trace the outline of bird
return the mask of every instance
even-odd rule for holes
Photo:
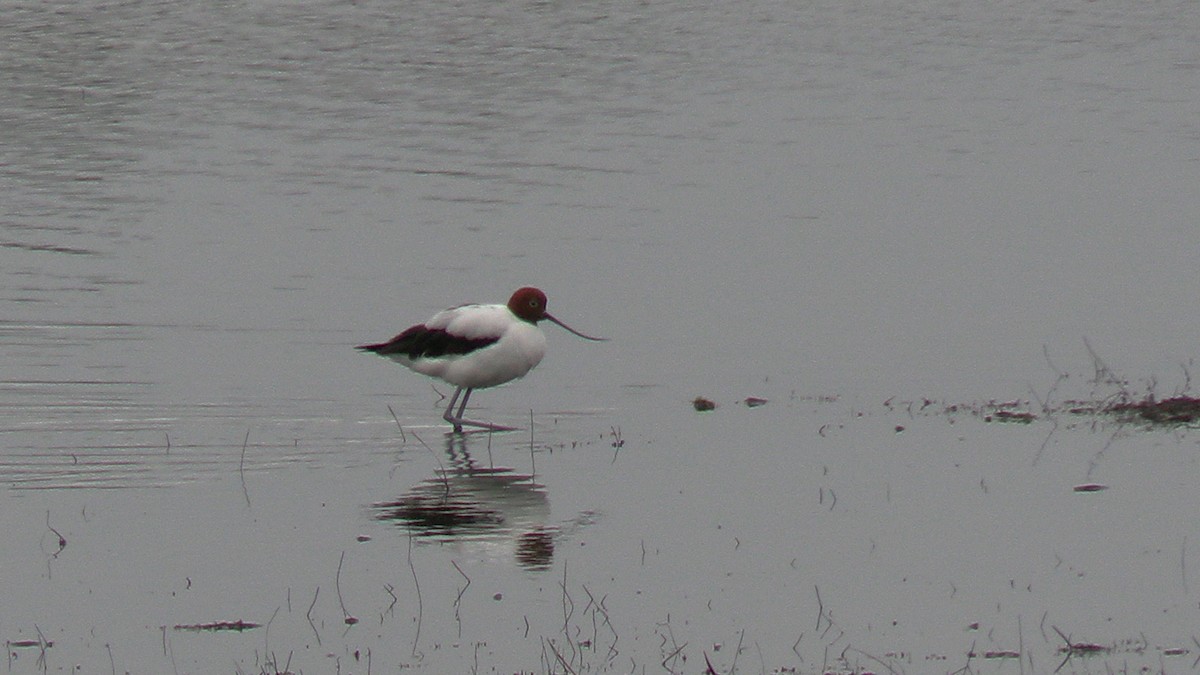
[[[605,342],[608,338],[594,337],[575,330],[547,312],[547,295],[537,287],[522,287],[513,293],[506,304],[466,304],[443,310],[424,322],[410,327],[386,342],[360,345],[356,349],[389,358],[414,371],[446,382],[457,387],[442,417],[458,434],[467,426],[493,431],[511,431],[517,428],[463,418],[467,403],[474,389],[494,387],[522,377],[540,363],[545,353],[546,337],[537,325],[542,320],[549,321],[586,340]]]

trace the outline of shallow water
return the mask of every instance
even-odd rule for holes
[[[1195,125],[1200,12],[1189,3],[1041,5],[1019,2],[650,4],[194,2],[15,3],[0,26],[0,307],[0,429],[2,636],[12,671],[156,672],[629,671],[741,671],[1052,672],[1064,658],[1062,636],[1107,649],[1070,658],[1060,672],[1195,667],[1196,440],[1189,429],[1148,429],[1041,411],[1041,402],[1112,395],[1099,358],[1138,395],[1187,388],[1192,367],[1200,141]],[[549,355],[526,380],[473,396],[474,415],[528,430],[448,440],[440,418],[445,388],[354,349],[462,301],[500,301],[524,283],[545,288],[556,317],[612,342],[591,345],[548,325]],[[1028,400],[1034,424],[998,424],[946,406]],[[237,619],[262,625],[245,631],[195,629]],[[709,414],[691,408],[698,394],[719,403]]]

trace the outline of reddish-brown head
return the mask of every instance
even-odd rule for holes
[[[508,309],[520,319],[535,324],[541,320],[547,320],[582,338],[595,341],[603,341],[607,338],[593,337],[582,333],[564,324],[546,311],[547,301],[546,295],[539,289],[532,287],[524,287],[514,292],[507,304]]]
[[[507,303],[508,309],[521,319],[535,324],[546,317],[547,297],[541,290],[533,287],[523,287],[514,292]]]

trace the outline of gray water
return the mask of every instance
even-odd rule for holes
[[[752,2],[737,3],[11,2],[0,20],[0,528],[0,625],[12,672],[705,672],[1053,672],[1081,672],[1193,670],[1200,606],[1197,451],[1194,433],[1042,413],[1041,404],[1113,394],[1106,366],[1138,394],[1188,391],[1196,350],[1200,190],[1200,8],[1190,2]],[[473,397],[473,415],[525,430],[448,438],[440,418],[446,387],[354,350],[462,302],[499,302],[527,283],[546,289],[555,316],[611,342],[590,345],[548,325],[549,355],[527,379]],[[971,412],[989,401],[1014,401],[1040,414],[1034,424],[989,424]],[[237,619],[262,625],[247,631],[194,629]],[[1060,634],[1104,651],[1066,654]],[[710,414],[693,410],[696,395],[719,403]]]

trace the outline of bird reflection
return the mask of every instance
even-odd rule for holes
[[[467,450],[469,435],[448,435],[446,449],[450,463],[397,499],[374,504],[377,519],[406,528],[413,536],[442,543],[455,544],[487,557],[512,555],[520,566],[533,570],[544,570],[551,566],[558,528],[549,524],[550,509],[547,492],[531,475],[517,473],[513,469],[480,465]]]

